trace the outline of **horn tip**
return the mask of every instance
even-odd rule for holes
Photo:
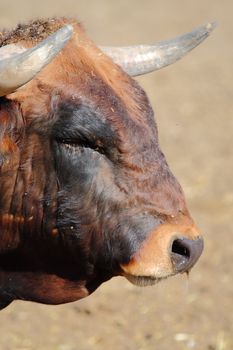
[[[60,31],[63,35],[68,37],[69,38],[72,36],[73,32],[73,26],[71,24],[67,24],[63,26],[60,30]]]
[[[63,27],[67,29],[67,31],[71,32],[72,34],[73,30],[73,26],[71,24],[67,24]]]
[[[206,24],[206,30],[209,32],[207,33],[211,33],[218,25],[218,22],[216,21],[212,22]]]

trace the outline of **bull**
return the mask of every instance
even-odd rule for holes
[[[158,132],[152,108],[144,91],[132,77],[161,68],[178,60],[207,37],[215,26],[208,24],[178,38],[151,46],[113,47],[97,47],[86,35],[82,27],[76,20],[64,18],[37,20],[0,33],[0,256],[0,307],[4,308],[16,299],[26,300],[49,304],[59,304],[74,301],[89,295],[104,282],[115,276],[124,276],[135,285],[150,285],[178,273],[189,272],[203,251],[203,240],[189,213],[181,187],[170,170],[158,142]]]

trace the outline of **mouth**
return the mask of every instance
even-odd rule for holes
[[[137,276],[126,274],[124,274],[124,278],[125,276],[127,280],[133,284],[140,287],[151,286],[152,286],[158,283],[163,280],[164,280],[171,276],[162,277],[158,277],[144,276]]]

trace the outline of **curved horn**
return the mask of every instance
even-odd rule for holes
[[[14,44],[7,45],[0,48],[0,56],[6,57],[1,60],[0,58],[0,97],[13,92],[16,91],[15,90],[28,82],[59,53],[71,36],[73,32],[73,29],[71,25],[66,25],[34,47],[30,49],[23,48]]]
[[[216,23],[208,24],[200,27],[188,33],[171,40],[161,42],[152,46],[146,45],[138,45],[126,47],[100,47],[104,53],[112,58],[115,63],[121,66],[126,73],[132,76],[136,76],[148,73],[160,69],[177,61],[202,42],[206,38],[207,38],[216,26]]]

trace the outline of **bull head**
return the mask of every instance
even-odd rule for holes
[[[97,48],[87,37],[75,20],[55,19],[44,23],[34,24],[33,33],[41,30],[40,43],[32,47],[35,40],[17,32],[5,38],[6,43],[0,50],[2,59],[0,63],[0,182],[1,193],[0,200],[0,299],[2,308],[15,299],[31,300],[44,303],[57,304],[76,300],[91,294],[102,282],[121,274],[137,285],[147,285],[181,272],[188,272],[197,261],[203,249],[203,240],[188,211],[182,189],[171,172],[159,147],[157,129],[152,109],[145,93],[131,77],[161,68],[178,60],[207,37],[215,26],[209,24],[176,39],[152,46],[140,46],[124,48]]]

